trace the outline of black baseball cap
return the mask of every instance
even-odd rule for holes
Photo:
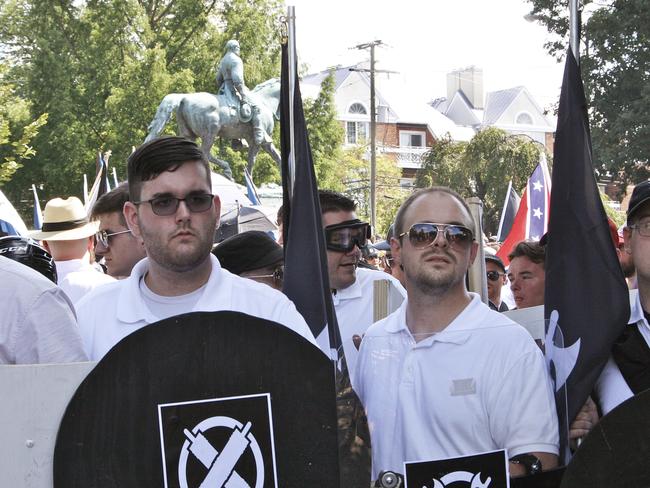
[[[493,262],[499,266],[505,274],[505,266],[502,260],[496,255],[485,253],[485,262],[489,261]]]
[[[650,180],[647,180],[640,183],[635,186],[628,206],[627,215],[627,222],[630,223],[634,213],[646,202],[650,201]]]
[[[283,262],[284,258],[283,248],[271,237],[266,232],[260,231],[246,231],[224,240],[215,247],[212,252],[218,259],[222,267],[230,272],[238,275],[244,272],[267,267]]]

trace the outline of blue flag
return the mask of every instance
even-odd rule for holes
[[[244,168],[244,174],[247,190],[247,195],[249,199],[253,205],[261,205],[261,202],[257,193],[257,191],[250,174],[247,168]]]
[[[37,230],[41,230],[42,226],[42,212],[39,199],[38,197],[36,188],[34,184],[32,184],[33,195],[34,197],[33,219],[34,229]]]

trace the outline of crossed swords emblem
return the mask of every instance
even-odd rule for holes
[[[264,483],[264,468],[260,450],[256,440],[250,431],[252,426],[250,421],[243,426],[233,419],[227,418],[231,422],[221,423],[217,419],[227,419],[223,417],[216,417],[208,420],[209,426],[202,422],[192,430],[184,429],[186,441],[183,446],[183,451],[192,454],[209,471],[198,488],[261,488]],[[257,478],[255,483],[252,487],[240,474],[235,471],[235,466],[239,460],[249,447],[253,452],[257,469]],[[213,427],[232,427],[232,432],[226,444],[220,452],[213,446],[205,436],[203,432]],[[185,478],[185,472],[187,457],[182,455],[179,465],[179,480],[182,487],[187,487],[187,482]]]

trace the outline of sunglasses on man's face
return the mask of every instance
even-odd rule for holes
[[[350,252],[356,246],[361,249],[366,246],[368,240],[371,236],[371,229],[369,224],[358,219],[354,219],[325,227],[325,232],[326,246],[328,250],[340,252]]]
[[[100,231],[95,234],[96,239],[98,244],[108,249],[110,243],[109,239],[114,236],[127,233],[131,233],[131,229],[115,232],[110,233],[105,230]]]
[[[453,224],[427,223],[417,223],[412,225],[408,231],[399,235],[400,239],[407,235],[412,246],[416,249],[424,249],[433,245],[438,236],[439,232],[442,232],[444,237],[450,245],[454,245],[458,247],[467,247],[473,240],[473,234],[471,230],[464,226]]]
[[[214,195],[206,193],[188,194],[185,198],[179,198],[171,196],[161,196],[149,200],[132,202],[137,205],[146,203],[150,204],[154,214],[160,216],[167,216],[174,215],[178,209],[181,201],[183,201],[190,212],[195,213],[204,212],[210,209],[212,206]]]
[[[497,271],[487,271],[486,273],[487,279],[493,282],[494,282],[498,281],[501,276],[505,276],[505,273],[501,273]]]

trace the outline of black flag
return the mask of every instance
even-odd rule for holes
[[[294,303],[298,311],[302,314],[315,337],[319,337],[325,328],[329,328],[329,344],[320,344],[322,349],[334,360],[340,360],[338,353],[343,354],[343,350],[331,293],[329,286],[326,251],[318,192],[311,151],[308,139],[297,75],[294,81],[293,107],[290,107],[289,63],[286,44],[282,49],[281,106],[281,142],[284,222],[283,227],[283,236],[285,255],[285,269],[283,291]],[[293,196],[289,194],[291,184],[290,179],[289,160],[291,156],[290,137],[290,110],[293,114],[295,177],[293,188]]]
[[[369,434],[364,411],[358,398],[351,386],[329,284],[326,250],[317,185],[304,115],[297,74],[290,84],[288,47],[285,43],[282,48],[281,100],[281,140],[283,195],[283,235],[285,255],[285,267],[283,291],[294,303],[319,341],[321,347],[335,363],[336,385],[336,405],[339,429],[338,434],[341,487],[370,486],[370,474]],[[295,160],[293,189],[291,194],[290,159]],[[290,90],[293,85],[293,95],[291,99]],[[291,145],[291,134],[293,134],[293,149]],[[293,73],[297,73],[295,63]]]
[[[563,348],[553,347],[547,339],[547,358],[550,350],[556,378],[556,400],[559,419],[561,448],[566,446],[567,421],[571,422],[584,404],[609,356],[613,342],[619,336],[629,317],[629,302],[627,289],[610,234],[606,215],[595,179],[592,163],[592,151],[584,89],[576,60],[569,48],[567,55],[559,106],[553,166],[549,236],[546,253],[545,314],[551,330],[557,323],[563,334]]]

